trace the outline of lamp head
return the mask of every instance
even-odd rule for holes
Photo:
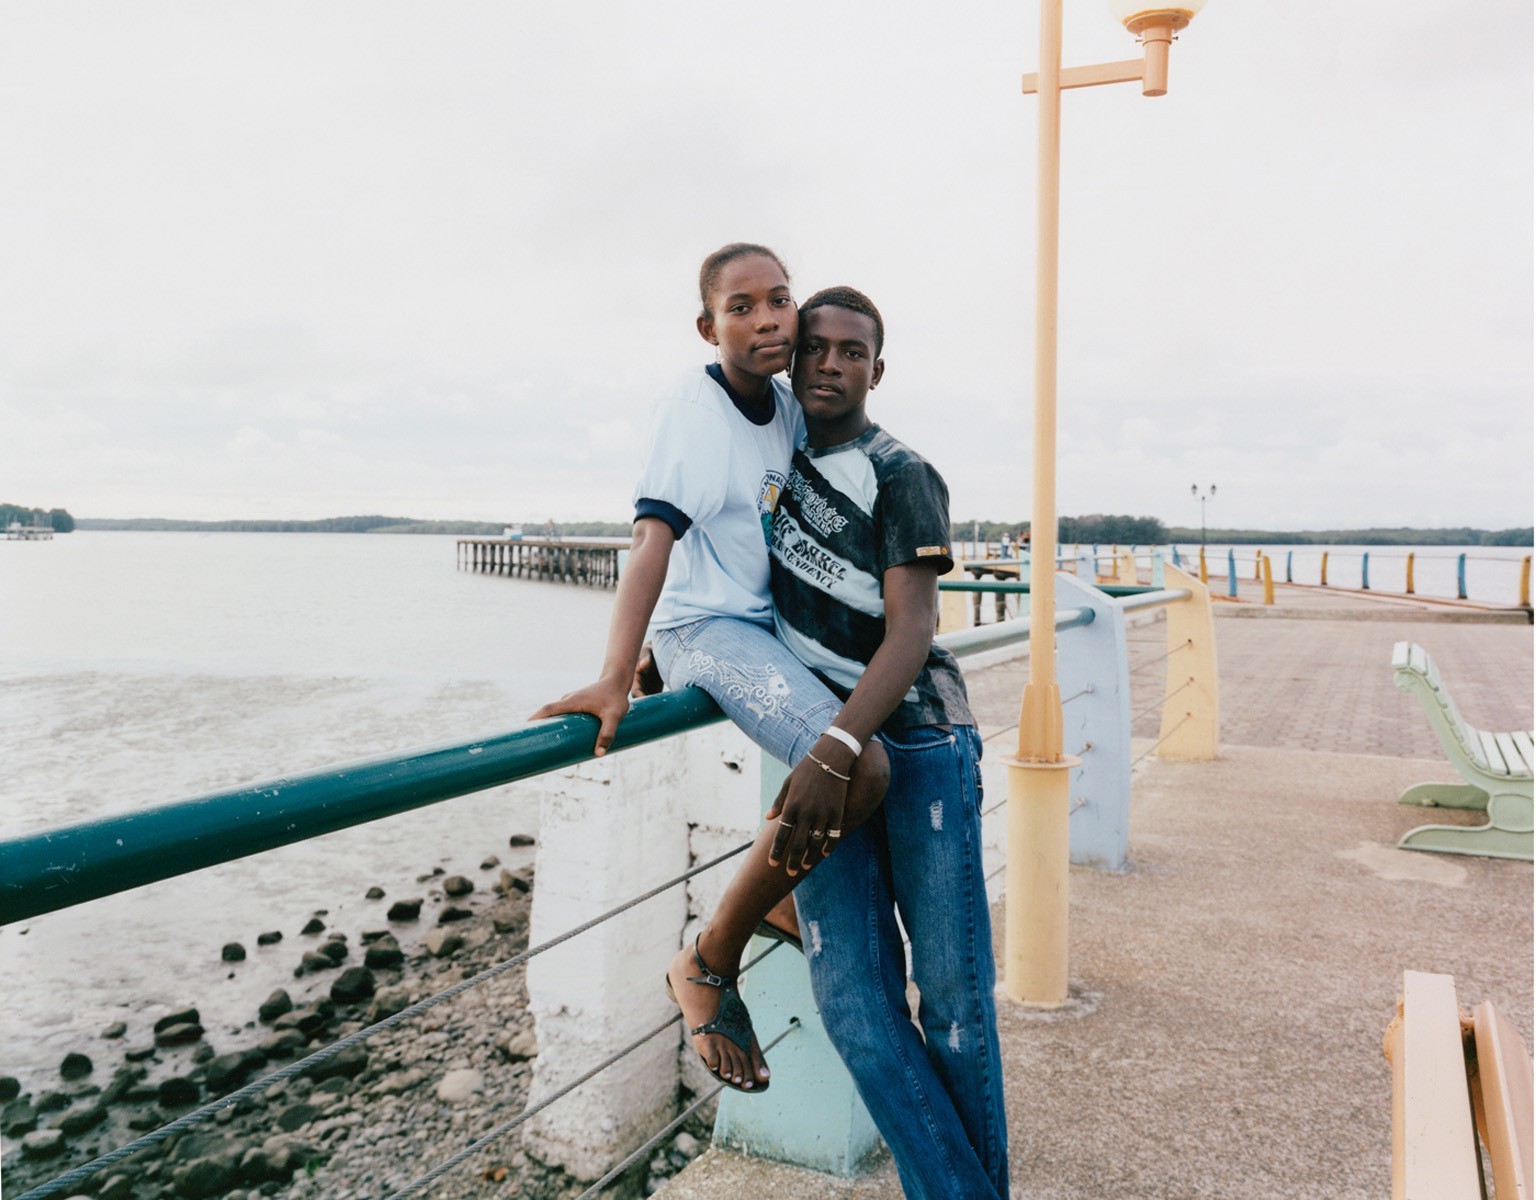
[[[1151,29],[1166,29],[1170,32],[1184,28],[1203,7],[1207,0],[1106,0],[1112,15],[1132,33],[1139,36]]]

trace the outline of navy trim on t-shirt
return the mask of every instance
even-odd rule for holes
[[[692,519],[672,504],[663,500],[648,498],[641,498],[636,502],[635,521],[645,517],[661,519],[671,530],[675,539],[681,539],[691,526]]]
[[[771,424],[776,414],[777,407],[775,403],[771,382],[766,399],[760,403],[749,400],[736,391],[726,377],[720,364],[708,364],[705,369],[707,373],[725,392],[739,412],[754,425],[765,426]]]

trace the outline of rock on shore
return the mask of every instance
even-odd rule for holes
[[[533,871],[507,872],[486,890],[437,868],[425,876],[430,895],[396,902],[387,915],[392,928],[353,930],[363,965],[342,967],[350,952],[347,930],[327,929],[315,913],[303,930],[310,935],[293,984],[252,1000],[244,1029],[209,1031],[194,1004],[170,1011],[146,1028],[142,1019],[63,1059],[57,1089],[28,1094],[12,1077],[0,1077],[0,1131],[7,1193],[27,1190],[384,1018],[526,949]],[[204,1122],[101,1171],[74,1192],[104,1200],[247,1200],[280,1195],[287,1200],[375,1200],[405,1185],[464,1143],[523,1108],[538,1048],[520,967],[226,1107]],[[438,1194],[476,1200],[517,1195],[532,1200],[570,1200],[586,1186],[524,1154],[514,1131],[453,1171]],[[700,1123],[637,1167],[633,1186],[614,1195],[648,1194],[696,1154],[709,1131]],[[275,945],[279,937],[261,935],[258,945]]]

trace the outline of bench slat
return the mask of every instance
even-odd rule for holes
[[[1392,660],[1392,665],[1395,670],[1401,670],[1409,668],[1411,644],[1405,641],[1401,641],[1394,644]]]
[[[1525,773],[1525,761],[1518,748],[1512,735],[1508,733],[1494,733],[1493,736],[1505,764],[1506,772],[1511,775],[1520,775]]]
[[[1533,757],[1533,750],[1532,735],[1522,731],[1514,731],[1511,736],[1525,764],[1524,774],[1536,774],[1536,757]]]
[[[1506,775],[1510,774],[1494,734],[1486,731],[1474,730],[1476,736],[1482,747],[1490,772],[1497,775]]]
[[[1424,649],[1416,644],[1412,644],[1409,648],[1410,660],[1410,669],[1428,678],[1428,672],[1427,665],[1428,657]]]
[[[1485,770],[1491,769],[1489,761],[1480,739],[1480,732],[1469,725],[1461,716],[1455,702],[1445,693],[1439,693],[1454,733],[1472,761],[1479,767]]]

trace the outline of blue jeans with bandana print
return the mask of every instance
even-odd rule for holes
[[[877,816],[844,836],[837,852],[805,877],[793,893],[820,1016],[892,1153],[908,1200],[1004,1200],[1008,1195],[1006,1121],[994,998],[995,970],[981,848],[981,741],[973,726],[925,727],[880,737],[891,761],[891,783]],[[835,719],[842,702],[765,627],[729,618],[710,618],[655,634],[652,651],[668,687],[701,686],[764,751],[793,766]],[[912,941],[912,977],[920,993],[917,1026],[910,1017],[902,926]]]

